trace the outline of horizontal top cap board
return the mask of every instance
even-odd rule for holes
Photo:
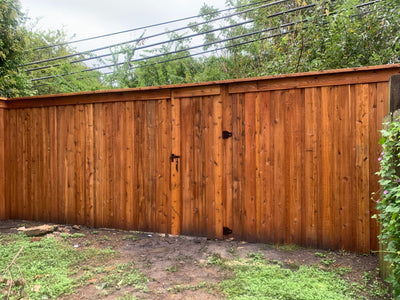
[[[288,74],[251,78],[184,84],[163,86],[126,89],[94,91],[67,94],[45,95],[29,97],[12,98],[4,101],[7,108],[19,108],[83,104],[128,101],[145,100],[156,100],[169,99],[173,97],[177,98],[216,95],[220,93],[222,85],[227,85],[229,93],[255,92],[260,91],[323,86],[363,83],[380,82],[389,81],[390,76],[400,73],[400,64],[393,64],[389,65],[375,66],[343,69],[301,73]]]

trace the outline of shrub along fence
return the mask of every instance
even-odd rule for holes
[[[109,227],[223,238],[223,226],[232,229],[232,235],[239,239],[272,243],[295,243],[299,245],[364,252],[378,248],[378,226],[373,218],[375,203],[370,198],[371,193],[379,190],[377,171],[380,148],[378,144],[382,120],[388,111],[388,84],[390,76],[400,72],[400,65],[381,66],[266,77],[262,78],[160,87],[32,97],[0,100],[0,219],[21,219],[80,224],[97,227]]]

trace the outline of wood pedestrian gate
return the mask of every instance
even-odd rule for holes
[[[388,83],[390,76],[400,72],[400,65],[382,66],[266,77],[262,78],[173,86],[46,96],[0,100],[0,219],[22,219],[105,227],[194,235],[223,238],[223,226],[232,228],[232,235],[238,239],[275,243],[295,243],[299,245],[364,252],[378,248],[377,238],[378,226],[372,218],[375,205],[370,193],[380,191],[376,175],[380,150],[378,143],[382,117],[388,113]]]

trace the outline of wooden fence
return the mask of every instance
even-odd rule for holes
[[[400,72],[400,65],[371,67],[186,85],[33,97],[0,100],[0,219],[23,219],[192,235],[223,238],[223,226],[233,229],[232,235],[239,239],[272,243],[295,243],[299,245],[364,252],[378,248],[376,221],[371,219],[375,204],[369,195],[379,190],[377,177],[379,149],[378,142],[383,117],[388,111],[388,83],[390,76]]]

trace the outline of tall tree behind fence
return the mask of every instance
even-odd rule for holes
[[[375,204],[369,195],[379,190],[376,174],[380,149],[378,143],[383,116],[388,112],[388,82],[390,76],[400,72],[400,65],[383,66],[267,77],[262,78],[188,85],[0,100],[0,177],[0,219],[23,219],[162,232],[168,232],[222,238],[224,225],[232,229],[232,235],[239,239],[276,243],[295,243],[300,245],[365,252],[378,248],[378,226],[372,218]]]

